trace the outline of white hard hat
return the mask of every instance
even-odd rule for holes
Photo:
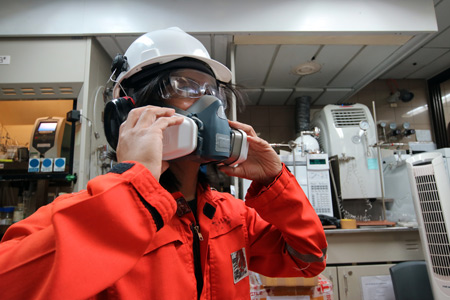
[[[113,92],[113,97],[118,97],[120,93],[120,83],[124,80],[138,73],[145,67],[154,64],[164,64],[182,58],[192,58],[206,63],[214,74],[217,80],[224,82],[230,82],[232,77],[231,71],[224,65],[219,62],[212,59],[206,49],[200,41],[176,27],[172,27],[167,29],[150,32],[141,36],[132,43],[124,54],[127,60],[127,64],[117,77]]]

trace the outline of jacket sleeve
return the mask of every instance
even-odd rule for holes
[[[142,256],[156,231],[175,214],[176,204],[172,196],[164,190],[145,167],[137,163],[128,162],[116,165],[108,174],[96,177],[88,183],[87,190],[70,195],[61,196],[52,203],[41,208],[31,216],[11,226],[7,231],[0,245],[0,288],[3,299],[85,299],[100,292],[112,284],[128,272]]]
[[[258,214],[248,214],[250,253],[249,267],[254,271],[270,277],[310,277],[318,275],[325,268],[327,244],[323,227],[318,216],[295,178],[283,164],[283,169],[271,185],[265,187],[253,182],[250,187],[246,196],[246,205],[256,209]]]

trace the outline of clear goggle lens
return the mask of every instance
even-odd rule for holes
[[[205,95],[212,95],[222,101],[224,108],[226,108],[226,101],[225,86],[218,84],[215,78],[208,74],[196,70],[188,69],[182,69],[170,73],[167,77],[162,80],[160,86],[160,94],[163,99],[182,98],[190,98],[197,99]]]

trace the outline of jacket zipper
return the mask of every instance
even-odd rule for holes
[[[194,223],[193,222],[190,226],[191,230],[193,234],[193,246],[194,266],[195,274],[197,285],[197,299],[200,299],[201,294],[203,286],[203,276],[201,267],[200,252],[200,241],[203,241],[203,237],[201,233],[200,234],[200,229],[198,225]]]
[[[200,229],[198,225],[192,224],[191,226],[193,233],[196,233],[199,240],[199,241],[203,241],[203,237],[200,231]]]

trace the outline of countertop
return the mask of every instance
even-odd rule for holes
[[[364,226],[366,227],[362,227],[355,229],[325,229],[325,235],[344,234],[365,233],[386,232],[395,232],[418,231],[418,227],[406,227],[396,226],[388,227],[368,226]]]

